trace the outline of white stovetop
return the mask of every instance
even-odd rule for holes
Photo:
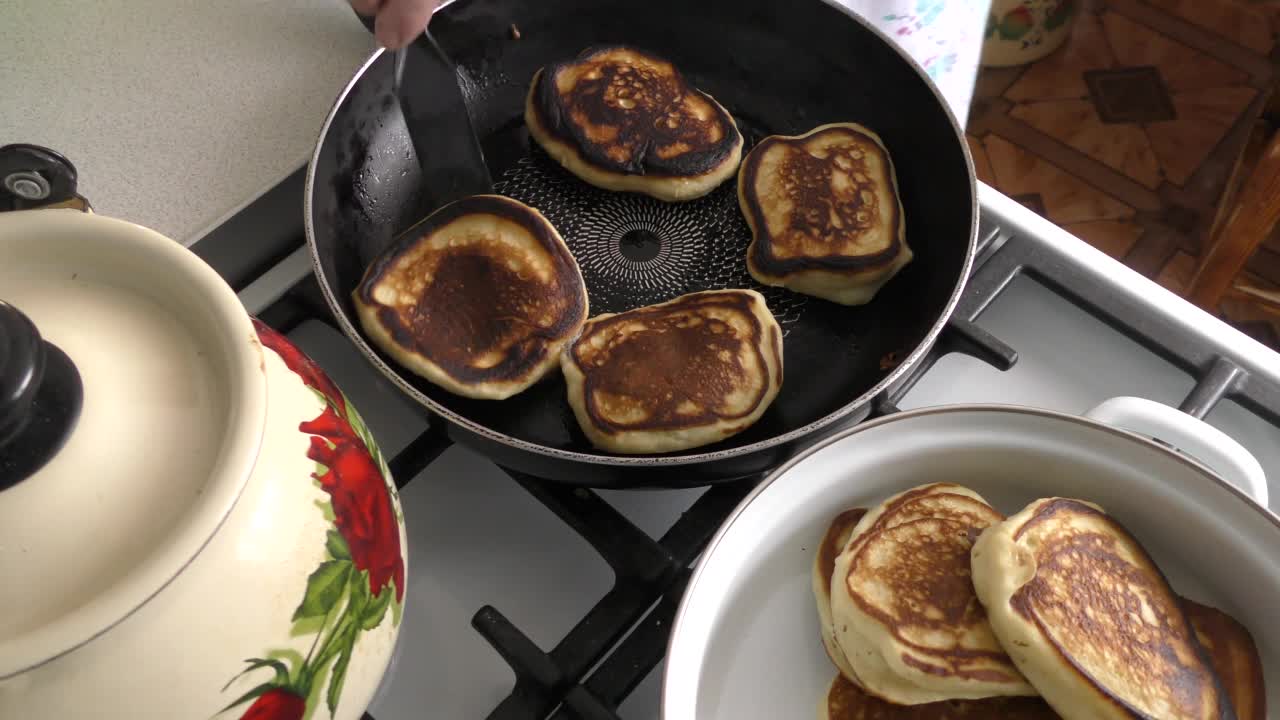
[[[493,605],[545,650],[550,649],[611,586],[610,570],[588,545],[493,465],[465,448],[453,447],[401,492],[410,534],[409,598],[399,653],[382,693],[369,710],[377,720],[485,718],[511,690],[514,676],[494,650],[470,626],[471,617],[484,605]],[[1030,279],[1017,279],[978,319],[979,325],[1016,348],[1021,358],[1013,370],[1003,373],[962,355],[944,357],[901,403],[904,409],[948,403],[989,402],[1022,404],[1080,413],[1112,395],[1137,395],[1176,406],[1193,386],[1191,378]],[[302,348],[326,368],[360,408],[389,456],[397,452],[424,427],[409,402],[371,370],[346,340],[320,323],[307,323],[292,335]],[[1052,233],[1056,242],[1075,248],[1116,280],[1174,309],[1183,318],[1225,338],[1253,361],[1280,370],[1280,357],[1043,221],[984,185],[983,201],[1016,218],[1023,231]],[[1210,422],[1242,442],[1259,458],[1270,479],[1273,510],[1280,506],[1280,431],[1231,403],[1224,403],[1209,417]],[[601,493],[642,529],[658,537],[701,492],[694,490]],[[661,668],[639,686],[619,710],[624,720],[657,720]]]

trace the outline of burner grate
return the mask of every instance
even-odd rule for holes
[[[664,657],[673,617],[696,559],[731,512],[759,481],[747,481],[708,489],[660,539],[649,537],[597,494],[511,472],[512,478],[597,549],[616,574],[613,586],[550,652],[538,647],[497,608],[485,605],[472,617],[472,625],[514,669],[517,680],[510,694],[488,716],[493,720],[617,720],[617,707]],[[1222,399],[1233,399],[1272,425],[1280,425],[1280,384],[1273,371],[1253,365],[1230,347],[1178,322],[1175,318],[1115,293],[1110,281],[1064,249],[1004,222],[984,211],[977,262],[959,306],[933,350],[872,406],[871,418],[897,412],[897,402],[947,353],[964,352],[1003,370],[1014,365],[1018,353],[975,323],[981,312],[1018,276],[1025,273],[1190,374],[1196,383],[1179,408],[1196,417],[1205,418]],[[286,333],[311,318],[335,325],[313,276],[309,274],[264,309],[251,307],[262,321]],[[414,439],[390,462],[396,478],[403,483],[419,475],[450,443],[437,428]],[[642,224],[620,229],[619,257],[632,264],[661,260],[661,251],[643,231],[654,231]],[[251,279],[217,258],[235,256],[222,246],[232,240],[215,233],[209,248],[193,247],[241,291]]]

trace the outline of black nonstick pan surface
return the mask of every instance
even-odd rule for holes
[[[574,253],[586,279],[592,314],[620,311],[704,289],[750,287],[762,291],[784,331],[784,387],[764,417],[747,431],[718,444],[672,455],[642,457],[610,455],[594,449],[576,426],[559,374],[503,402],[472,400],[452,395],[401,368],[363,337],[349,295],[373,257],[424,215],[419,166],[392,91],[392,55],[378,52],[359,70],[327,118],[307,173],[306,226],[320,284],[342,330],[381,372],[425,408],[453,439],[477,449],[507,468],[588,486],[690,486],[737,479],[767,470],[828,431],[865,417],[871,401],[930,347],[955,305],[971,265],[977,226],[977,199],[972,164],[959,126],[921,70],[888,40],[842,7],[823,0],[645,0],[455,0],[437,11],[429,30],[456,65],[497,191],[538,208],[556,226]],[[596,189],[566,173],[532,143],[522,123],[523,102],[534,72],[547,63],[571,58],[591,45],[629,44],[672,60],[695,86],[711,94],[735,116],[748,148],[768,134],[797,135],[829,122],[860,122],[880,134],[894,160],[913,260],[865,306],[848,307],[754,283],[744,265],[750,233],[738,206],[734,179],[702,199],[679,204]]]

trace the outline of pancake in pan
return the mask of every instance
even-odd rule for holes
[[[782,332],[761,295],[753,290],[734,289],[691,293],[666,302],[615,314],[603,314],[588,320],[577,340],[567,347],[560,360],[568,387],[568,399],[585,436],[598,448],[620,454],[665,453],[701,446],[733,436],[755,423],[776,398],[783,380]]]
[[[1135,538],[1097,505],[1067,498],[1047,498],[1033,502],[1016,515],[984,531],[972,552],[973,581],[996,633],[1020,669],[1052,707],[1065,719],[1156,718],[1163,720],[1216,720],[1233,717],[1229,702],[1180,604],[1162,573]]]
[[[731,115],[711,96],[691,86],[673,63],[628,46],[590,48],[571,61],[552,64],[536,72],[526,99],[525,121],[532,137],[556,161],[583,181],[608,190],[643,193],[664,201],[686,201],[705,195],[735,174],[741,159],[743,140]]]
[[[527,389],[555,367],[562,349],[579,332],[589,312],[586,290],[578,265],[554,227],[538,211],[515,200],[497,195],[478,195],[448,204],[405,233],[371,264],[351,297],[367,337],[403,367],[457,395],[482,399],[504,399]]]
[[[917,704],[952,699],[972,699],[996,696],[1032,696],[1036,693],[1017,670],[993,634],[969,578],[969,553],[973,539],[981,529],[1004,518],[974,492],[955,485],[935,483],[906,491],[883,502],[860,520],[834,567],[831,582],[831,611],[836,641],[862,687],[873,695],[898,704]]]
[[[744,159],[738,179],[739,204],[754,237],[747,250],[747,267],[753,277],[762,284],[783,287],[847,306],[868,303],[891,278],[914,258],[906,242],[905,225],[895,170],[889,154],[878,135],[857,123],[826,124],[800,136],[771,136],[758,143]]]

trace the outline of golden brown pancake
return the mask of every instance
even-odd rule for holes
[[[820,622],[820,635],[825,651],[842,676],[854,684],[859,682],[838,644],[834,632],[830,596],[831,580],[837,558],[848,543],[856,525],[868,511],[864,508],[854,508],[845,511],[836,516],[828,527],[815,554],[811,575],[811,580]]]
[[[972,551],[973,581],[995,632],[1019,668],[1051,706],[1065,719],[1156,718],[1163,720],[1215,720],[1232,717],[1230,704],[1172,588],[1137,540],[1095,504],[1061,497],[1035,501],[1017,514],[985,530]]]
[[[996,697],[977,700],[950,700],[917,705],[898,705],[876,698],[837,674],[819,707],[818,720],[1056,720],[1059,716],[1039,697]]]
[[[889,703],[867,693],[847,678],[837,674],[823,700],[819,713],[820,720],[963,720],[967,718],[986,720],[1050,720],[1061,717],[1041,698],[1023,697],[988,698],[977,700],[956,700],[908,706]],[[1261,670],[1261,659],[1250,633],[1230,615],[1183,598],[1183,606],[1201,644],[1208,653],[1211,664],[1226,689],[1239,720],[1266,720],[1265,684]]]
[[[954,699],[1032,695],[1036,693],[1018,672],[992,632],[969,578],[969,552],[973,539],[981,529],[1004,518],[970,489],[936,482],[895,495],[874,508],[859,521],[833,568],[830,593],[833,629],[837,643],[859,683],[868,693],[898,704],[918,704]]]
[[[1201,646],[1207,654],[1209,661],[1231,701],[1237,720],[1266,720],[1266,689],[1262,671],[1262,662],[1255,643],[1248,629],[1229,615],[1217,609],[1183,598],[1182,606]]]
[[[402,366],[450,392],[471,398],[504,399],[527,389],[556,366],[562,348],[579,332],[588,314],[587,294],[579,267],[555,228],[536,210],[510,198],[481,194],[446,205],[406,232],[369,266],[351,297],[367,337]]]
[[[826,124],[800,136],[771,136],[758,143],[743,161],[738,180],[739,204],[754,236],[747,252],[747,267],[753,277],[762,284],[782,287],[845,305],[864,305],[914,256],[905,239],[905,222],[892,160],[878,135],[856,123]]]
[[[761,295],[755,291],[735,289],[692,293],[669,301],[616,314],[603,314],[588,320],[577,340],[565,349],[561,361],[568,388],[568,398],[583,432],[594,446],[615,453],[665,453],[696,447],[731,437],[755,423],[777,396],[783,377],[782,332]]]
[[[978,495],[967,488],[949,483],[935,483],[918,487],[891,497],[877,506],[865,523],[860,521],[868,514],[866,509],[853,509],[843,512],[834,519],[828,528],[815,555],[811,578],[821,624],[821,634],[825,650],[842,675],[852,682],[859,683],[857,677],[836,640],[830,608],[830,589],[836,558],[848,548],[855,553],[858,545],[854,537],[855,530],[861,528],[858,537],[862,538],[874,531],[914,519],[935,516],[956,519],[957,514],[967,513],[975,522],[992,511]],[[943,496],[933,501],[928,500],[933,494]]]
[[[842,550],[855,553],[860,549],[866,538],[876,532],[915,520],[932,518],[961,521],[976,527],[985,527],[992,523],[1003,520],[1003,516],[992,508],[982,497],[970,489],[956,484],[939,482],[922,485],[892,496],[870,511],[851,533]]]
[[[685,201],[705,195],[733,175],[741,160],[743,140],[731,115],[709,95],[692,87],[672,63],[631,47],[614,46],[588,49],[571,61],[551,64],[535,73],[526,101],[525,120],[531,135],[557,162],[584,181],[607,190],[637,192],[667,201]]]

